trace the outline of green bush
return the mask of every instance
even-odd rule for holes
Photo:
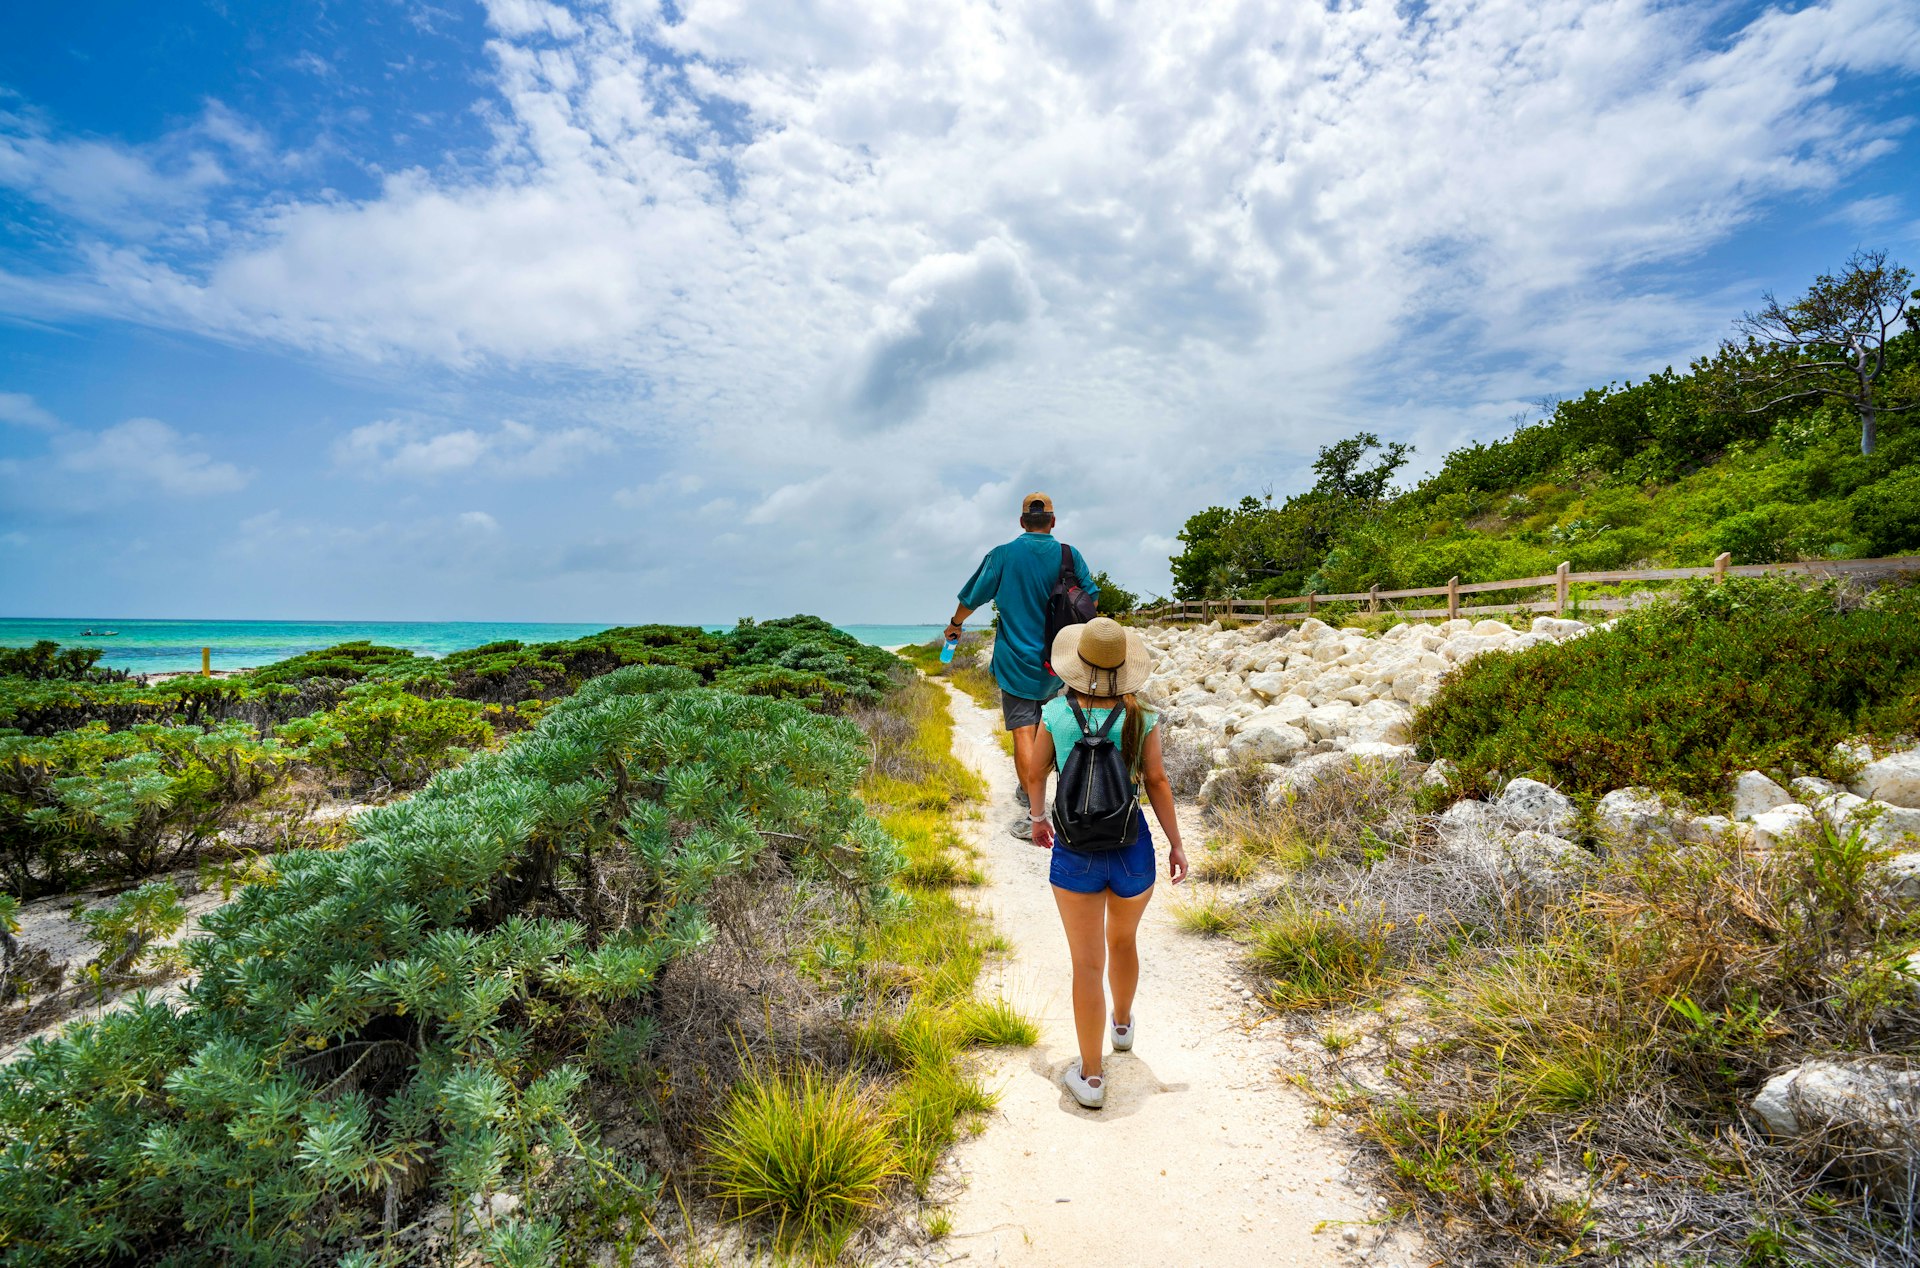
[[[54,640],[39,640],[27,648],[0,648],[0,677],[17,677],[36,680],[58,680],[100,682],[124,680],[127,676],[124,672],[99,668],[98,662],[103,654],[102,649],[87,647],[62,648]]]
[[[7,889],[23,897],[66,891],[91,880],[142,877],[193,853],[233,823],[239,812],[282,776],[290,755],[278,741],[259,741],[245,724],[231,723],[212,729],[144,724],[114,733],[101,723],[50,737],[0,737],[0,864]]]
[[[1832,776],[1845,773],[1833,745],[1854,734],[1911,735],[1920,723],[1920,596],[1911,591],[1884,592],[1862,607],[1840,603],[1835,593],[1776,579],[1733,579],[1720,586],[1700,583],[1575,641],[1477,657],[1448,676],[1431,704],[1415,716],[1412,734],[1424,753],[1456,763],[1456,786],[1471,796],[1492,793],[1500,779],[1526,775],[1590,797],[1629,785],[1679,792],[1711,805],[1725,801],[1727,773],[1751,768]]]
[[[336,709],[287,723],[277,730],[281,740],[300,747],[308,759],[363,786],[376,786],[391,790],[413,789],[425,783],[432,775],[465,759],[472,749],[483,747],[493,736],[478,704],[458,698],[424,699],[391,685],[374,684],[351,689]]]
[[[210,914],[187,952],[196,975],[180,1010],[153,998],[30,1047],[0,1074],[0,1241],[13,1263],[212,1262],[259,1265],[329,1261],[378,1237],[384,1203],[425,1201],[429,1183],[457,1210],[475,1193],[516,1187],[537,1230],[569,1229],[563,1205],[590,1190],[653,1191],[635,1165],[599,1145],[578,1103],[588,1061],[634,1060],[645,1045],[614,1040],[646,1017],[662,967],[715,935],[708,897],[771,853],[799,883],[856,894],[870,912],[894,911],[898,852],[854,795],[866,744],[852,723],[814,716],[793,703],[692,689],[642,694],[607,689],[597,701],[549,715],[528,738],[439,774],[414,797],[358,815],[348,848],[281,854],[272,884],[247,886],[233,904]]]
[[[1854,524],[1874,556],[1890,556],[1920,552],[1920,469],[1909,468],[1853,494],[1849,503]]]

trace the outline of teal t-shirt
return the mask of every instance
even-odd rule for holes
[[[991,601],[997,606],[999,622],[991,668],[997,682],[1007,694],[1031,700],[1047,700],[1059,691],[1062,683],[1044,667],[1050,650],[1043,647],[1047,602],[1060,571],[1061,543],[1047,533],[1023,533],[1019,538],[991,549],[957,597],[960,604],[975,611]],[[1073,568],[1080,586],[1091,596],[1099,594],[1080,551],[1070,547]]]
[[[1063,769],[1072,746],[1081,737],[1082,732],[1067,700],[1063,694],[1047,702],[1042,709],[1042,724],[1051,735],[1056,755],[1056,770]],[[1111,710],[1101,708],[1083,709],[1092,730],[1098,731]],[[1116,721],[1108,737],[1119,745],[1125,724],[1125,718]],[[1146,732],[1151,732],[1158,723],[1158,714],[1148,711],[1145,715]]]

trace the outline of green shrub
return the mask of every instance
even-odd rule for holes
[[[124,972],[134,967],[153,942],[176,933],[186,921],[187,912],[177,887],[169,882],[153,882],[123,894],[110,905],[81,912],[77,917],[87,928],[89,938],[102,948],[94,966],[106,973]]]
[[[1863,606],[1849,607],[1825,589],[1802,590],[1790,581],[1736,578],[1720,586],[1702,583],[1575,641],[1477,657],[1448,676],[1431,704],[1415,716],[1412,733],[1424,753],[1456,763],[1455,787],[1472,796],[1492,793],[1497,779],[1528,775],[1588,797],[1630,785],[1669,790],[1715,805],[1725,801],[1727,773],[1750,768],[1834,776],[1845,774],[1833,745],[1852,734],[1910,735],[1920,723],[1920,594],[1888,591]]]
[[[40,640],[26,648],[0,648],[0,677],[17,677],[34,680],[53,680],[103,682],[125,680],[126,672],[99,668],[98,663],[103,654],[102,649],[87,647],[62,648],[54,640]]]
[[[31,1263],[332,1261],[377,1231],[384,1202],[425,1198],[428,1183],[457,1210],[472,1194],[513,1186],[528,1196],[528,1220],[547,1220],[564,1196],[585,1188],[651,1193],[633,1165],[597,1143],[578,1102],[587,1063],[634,1057],[646,1044],[611,1037],[645,1016],[662,967],[715,936],[707,897],[772,851],[800,883],[857,896],[868,912],[893,914],[897,852],[854,795],[866,743],[855,727],[784,702],[695,690],[619,695],[548,717],[528,738],[442,773],[412,798],[356,816],[347,848],[281,854],[271,884],[245,887],[186,949],[195,976],[181,1009],[152,998],[42,1041],[0,1072],[0,1243]]]
[[[288,723],[278,729],[280,739],[300,747],[307,758],[362,785],[401,791],[421,786],[434,774],[465,759],[472,749],[483,746],[493,737],[478,704],[460,698],[423,699],[392,685],[376,684],[351,689],[336,709]]]
[[[290,754],[276,741],[259,741],[245,724],[232,723],[211,729],[143,724],[114,733],[101,723],[45,738],[0,737],[0,864],[7,888],[22,897],[61,892],[93,879],[140,878],[193,853],[233,823],[242,809],[283,776]]]
[[[1855,493],[1849,500],[1854,525],[1864,538],[1868,549],[1876,556],[1890,556],[1920,552],[1920,469],[1909,468]]]

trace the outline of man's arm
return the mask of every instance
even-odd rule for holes
[[[995,597],[1002,574],[1001,560],[997,549],[988,553],[957,596],[957,606],[953,617],[946,628],[946,637],[955,637],[959,632],[966,617]]]

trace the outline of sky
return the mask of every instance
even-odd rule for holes
[[[1306,488],[1317,447],[1362,430],[1416,445],[1413,473],[1557,397],[1684,363],[1712,347],[1765,290],[1790,295],[1864,245],[1920,265],[1920,3],[1896,0],[1771,5],[1600,0],[1340,0],[1296,2],[582,0],[96,3],[12,9],[0,45],[0,616],[719,622],[807,610],[840,622],[940,622],[981,553],[1012,535],[1022,493],[1051,493],[1062,537],[1131,589],[1161,592],[1181,523],[1206,505]]]

